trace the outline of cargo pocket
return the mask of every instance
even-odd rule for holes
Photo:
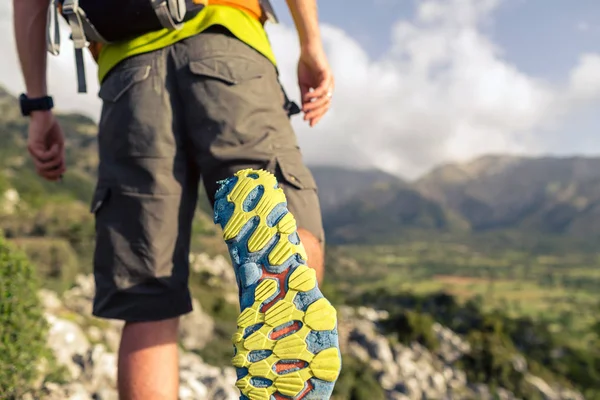
[[[229,85],[237,85],[247,81],[261,78],[265,75],[264,66],[244,57],[218,56],[213,56],[201,60],[191,61],[189,65],[190,70],[193,74],[219,80]]]
[[[143,66],[129,67],[113,71],[102,83],[98,95],[101,99],[107,102],[115,103],[134,85],[145,80],[150,76],[151,66],[147,65]]]
[[[100,154],[110,154],[111,159],[121,160],[161,158],[172,157],[175,152],[175,140],[171,131],[166,128],[172,125],[172,116],[170,110],[164,109],[167,98],[164,87],[159,78],[153,71],[149,60],[144,64],[119,66],[103,81],[98,95],[103,101],[102,111],[99,123],[98,145],[100,150]],[[122,175],[129,175],[126,171]]]
[[[282,177],[286,183],[294,187],[299,190],[317,190],[316,182],[311,172],[304,163],[300,152],[293,152],[286,154],[281,154],[277,156],[277,164],[281,172]]]
[[[277,156],[278,174],[286,195],[288,208],[295,218],[297,222],[297,226],[308,231],[313,234],[320,243],[324,243],[325,237],[323,228],[322,217],[318,195],[316,182],[311,172],[304,163],[300,151],[283,154]]]

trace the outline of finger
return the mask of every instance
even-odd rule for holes
[[[333,78],[331,75],[327,75],[321,82],[318,87],[314,88],[314,90],[305,94],[303,97],[303,102],[308,102],[313,99],[325,96],[329,92],[333,89]]]
[[[328,106],[328,105],[331,101],[331,97],[327,96],[323,96],[323,97],[318,98],[313,101],[309,102],[304,105],[303,106],[303,112],[307,113],[307,112]]]
[[[45,160],[34,159],[37,168],[41,170],[52,170],[58,168],[64,161],[64,157],[62,153],[63,152],[59,152],[53,159]]]
[[[64,162],[60,164],[59,164],[57,168],[50,170],[37,170],[38,174],[44,178],[48,180],[53,181],[59,180],[66,170],[66,166],[65,166]]]
[[[304,119],[310,122],[310,126],[314,126],[325,114],[328,111],[329,107],[327,104],[327,106],[310,112],[306,114]]]
[[[45,153],[47,157],[53,157],[51,158],[43,158],[41,159],[35,156],[33,158],[34,164],[38,170],[49,170],[57,168],[63,161],[64,157],[62,151],[58,150],[59,151],[51,150]],[[60,147],[56,145],[52,147]]]
[[[305,119],[310,119],[315,117],[315,116],[323,114],[327,112],[330,107],[331,103],[328,99],[327,100],[322,102],[319,106],[313,108],[307,111],[305,111]]]
[[[310,126],[313,127],[317,125],[319,123],[323,116],[321,116],[316,118],[310,122]]]
[[[53,145],[50,149],[46,149],[44,145],[38,143],[28,144],[28,150],[33,157],[38,160],[43,162],[55,159],[61,152],[61,146],[57,145],[58,144]]]

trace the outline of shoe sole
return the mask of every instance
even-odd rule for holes
[[[228,246],[240,290],[240,314],[237,320],[238,331],[233,335],[234,355],[232,362],[237,371],[238,378],[236,385],[242,394],[239,400],[329,400],[341,369],[341,357],[339,349],[336,310],[319,290],[315,271],[306,265],[307,255],[297,233],[295,217],[288,211],[285,196],[274,175],[264,170],[244,169],[222,183],[215,198],[214,219],[223,229],[223,237]]]

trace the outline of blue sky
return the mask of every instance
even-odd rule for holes
[[[580,54],[586,52],[600,52],[600,0],[504,0],[482,28],[504,51],[506,59],[524,71],[554,80],[564,79]],[[409,19],[414,15],[417,1],[401,0],[327,0],[319,2],[319,11],[322,22],[341,27],[364,47],[372,57],[377,58],[387,51],[391,43],[390,32],[394,24],[401,19]],[[292,25],[292,20],[282,0],[273,3],[283,23]],[[365,11],[364,6],[372,7]]]
[[[467,161],[484,154],[501,153],[536,155],[600,155],[600,142],[597,138],[600,125],[600,0],[319,0],[324,45],[337,80],[331,111],[316,128],[310,128],[297,117],[293,121],[305,159],[309,164],[331,164],[352,167],[377,167],[408,178],[416,177],[442,162]],[[61,56],[49,58],[50,89],[59,110],[82,112],[97,119],[101,105],[97,96],[96,65],[86,54],[89,94],[81,95],[76,92],[73,54],[70,41],[64,39]],[[272,0],[282,23],[267,28],[278,61],[283,85],[292,99],[299,98],[295,75],[299,51],[296,34],[284,0]],[[0,3],[0,51],[6,56],[0,67],[0,84],[17,94],[23,89],[12,37],[12,1]],[[63,39],[69,36],[63,23]]]

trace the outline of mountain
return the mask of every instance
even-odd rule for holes
[[[462,218],[433,200],[428,199],[409,185],[400,183],[380,183],[372,185],[354,196],[334,210],[324,213],[324,226],[329,240],[333,242],[351,242],[355,241],[368,242],[389,238],[393,238],[409,230],[451,232],[464,231],[468,229],[468,224]]]
[[[374,185],[397,183],[401,182],[400,178],[377,169],[363,170],[354,170],[345,168],[330,166],[309,166],[319,189],[319,198],[321,207],[324,214],[335,211],[338,206],[350,200],[356,195],[368,189]]]
[[[95,123],[87,117],[77,114],[57,114],[67,142],[66,151],[68,174],[62,183],[53,183],[44,181],[37,176],[32,162],[26,149],[28,120],[21,116],[17,99],[11,94],[0,87],[0,131],[2,135],[2,145],[0,149],[0,180],[5,179],[29,202],[35,202],[44,198],[49,195],[62,195],[82,201],[88,202],[94,183],[97,163],[96,140],[97,129]]]
[[[414,187],[426,197],[463,216],[470,224],[474,231],[482,231],[504,229],[515,229],[543,233],[580,236],[600,234],[600,158],[572,157],[565,158],[549,157],[534,158],[530,157],[498,156],[486,156],[464,164],[450,164],[438,167],[414,183]]]
[[[600,157],[523,157],[503,155],[489,155],[464,163],[451,163],[440,166],[413,182],[389,179],[384,175],[365,175],[357,171],[337,169],[333,172],[317,172],[320,196],[324,205],[324,221],[328,238],[334,242],[367,242],[384,238],[396,238],[409,231],[448,232],[498,232],[515,231],[521,234],[560,235],[586,241],[600,237]]]

